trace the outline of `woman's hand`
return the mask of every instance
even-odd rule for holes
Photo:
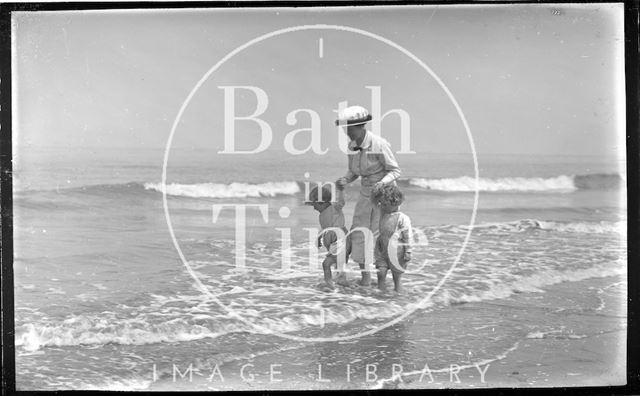
[[[338,179],[337,179],[335,183],[337,188],[342,189],[348,184],[346,178],[342,177]]]

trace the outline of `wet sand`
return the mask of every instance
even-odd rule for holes
[[[625,290],[622,278],[610,277],[574,282],[565,282],[545,289],[545,293],[541,294],[546,304],[557,305],[557,301],[564,300],[572,304],[572,300],[579,299],[584,303],[596,297],[597,306],[589,308],[576,303],[572,308],[557,308],[555,313],[561,314],[564,320],[549,331],[533,331],[528,334],[501,357],[485,366],[480,366],[480,370],[486,370],[483,383],[477,367],[470,367],[461,371],[459,383],[446,369],[444,379],[430,383],[428,375],[420,382],[421,373],[403,377],[402,383],[397,378],[380,384],[385,388],[421,388],[440,387],[463,388],[480,387],[484,388],[503,387],[556,387],[626,385],[626,302],[621,291]],[[523,322],[540,319],[534,308],[523,312],[527,315],[520,318]],[[531,296],[520,295],[507,302],[516,306]]]
[[[370,336],[350,342],[293,345],[275,352],[220,364],[217,372],[214,363],[191,379],[177,377],[176,381],[168,374],[161,380],[151,384],[149,390],[203,390],[354,389],[551,387],[622,385],[626,382],[626,283],[622,275],[574,282],[565,282],[545,288],[541,293],[518,293],[507,299],[455,305],[439,311],[420,315]],[[499,332],[510,337],[491,337]],[[244,365],[244,378],[240,375]]]

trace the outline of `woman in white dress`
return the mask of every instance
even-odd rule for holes
[[[400,169],[389,144],[385,139],[367,130],[365,126],[372,118],[366,108],[359,106],[351,106],[340,112],[336,124],[345,129],[350,140],[347,173],[335,183],[340,187],[361,178],[361,186],[359,198],[355,208],[350,236],[352,247],[351,256],[359,265],[362,271],[361,285],[366,286],[370,284],[371,280],[370,271],[373,271],[375,239],[377,235],[380,218],[380,210],[371,200],[371,192],[374,185],[381,183],[394,183],[401,173]],[[356,228],[365,228],[371,231],[370,236],[365,232],[357,231]]]

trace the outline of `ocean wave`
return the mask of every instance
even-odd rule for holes
[[[72,316],[61,322],[29,323],[16,328],[15,346],[27,352],[33,352],[46,347],[120,345],[143,345],[172,342],[184,342],[215,338],[232,333],[260,333],[257,329],[236,320],[230,320],[228,315],[193,314],[189,306],[165,316],[174,317],[159,323],[149,323],[155,319],[143,313],[138,318],[128,319],[113,317],[107,324],[104,318],[93,315]],[[394,305],[381,309],[375,306],[343,307],[339,309],[329,309],[322,313],[314,307],[302,307],[301,312],[293,315],[289,314],[274,318],[261,317],[260,306],[254,306],[234,309],[239,315],[256,323],[265,328],[278,333],[291,333],[324,325],[353,323],[362,320],[372,320],[388,318],[402,312],[402,307]],[[199,295],[189,300],[202,301],[204,297]],[[172,299],[173,303],[185,301]]]
[[[153,344],[163,342],[173,342],[198,340],[206,338],[215,338],[224,333],[211,330],[207,327],[182,320],[173,320],[152,325],[139,320],[121,320],[115,323],[106,324],[104,319],[96,317],[80,316],[73,316],[59,323],[26,324],[16,331],[15,345],[27,351],[34,351],[46,346],[90,346],[111,344],[134,345]]]
[[[566,334],[562,328],[557,330],[541,331],[536,331],[528,333],[526,336],[527,339],[543,339],[547,338],[562,339],[581,339],[589,337],[583,334],[571,334],[573,333]]]
[[[434,297],[434,301],[441,304],[448,305],[496,300],[507,298],[517,293],[530,292],[543,292],[544,288],[564,282],[575,282],[593,278],[599,278],[624,274],[624,267],[617,265],[611,265],[611,263],[606,263],[589,268],[567,271],[552,269],[543,271],[537,274],[531,274],[527,276],[515,277],[513,281],[509,282],[495,281],[487,290],[476,290],[469,292],[465,292],[446,288],[440,293]]]
[[[234,304],[234,311],[243,318],[276,332],[292,334],[325,325],[345,326],[349,324],[390,319],[411,308],[433,310],[459,304],[504,299],[518,293],[528,292],[541,293],[547,287],[563,282],[573,282],[587,279],[623,275],[625,268],[622,261],[618,263],[607,262],[581,269],[550,269],[518,275],[512,273],[505,277],[501,269],[494,270],[481,263],[459,268],[458,272],[426,304],[406,300],[398,301],[385,299],[384,305],[380,305],[380,296],[355,294],[343,295],[347,300],[326,305],[322,312],[302,301],[285,303],[281,308],[274,307],[274,301],[264,302],[266,298],[263,291],[247,289],[242,297],[236,299],[244,304]],[[114,313],[107,315],[73,315],[62,321],[29,323],[16,327],[15,345],[28,353],[47,347],[118,345],[139,345],[212,339],[225,335],[244,332],[257,333],[256,329],[229,317],[226,313],[214,313],[215,307],[201,304],[210,303],[206,297],[200,294],[185,296],[158,296],[152,312],[140,313],[135,318],[126,318]],[[287,289],[280,289],[277,283],[272,286],[278,295],[314,292],[314,288],[297,283]],[[418,294],[425,295],[434,287],[435,278],[428,283],[416,285]],[[407,287],[415,283],[416,277],[408,274]],[[325,292],[317,290],[319,297],[327,296]],[[474,278],[473,284],[464,279],[469,276]],[[127,311],[141,308],[127,307]],[[331,295],[335,299],[341,295]],[[208,313],[202,313],[202,309],[206,309]]]
[[[564,232],[599,234],[608,233],[616,233],[625,234],[627,230],[627,221],[609,222],[604,221],[598,222],[568,222],[546,221],[538,221],[538,227],[543,230],[550,230]]]
[[[553,177],[527,177],[479,178],[477,185],[478,191],[491,192],[571,192],[581,189],[608,189],[619,188],[623,181],[619,174],[590,174],[588,175],[561,175]],[[409,178],[407,184],[425,189],[450,192],[473,192],[477,189],[475,177],[463,176],[456,178],[428,179],[424,178]]]
[[[478,179],[478,190],[485,192],[569,192],[588,189],[614,189],[624,186],[624,177],[618,174],[588,174],[586,175],[562,175],[551,177],[522,177],[488,178],[482,177]],[[305,181],[267,181],[260,183],[235,182],[226,184],[209,182],[189,183],[171,183],[166,185],[167,195],[195,198],[230,198],[273,197],[279,195],[294,195],[302,191]],[[133,181],[125,183],[89,185],[48,190],[35,189],[22,191],[13,190],[17,198],[21,198],[39,193],[48,193],[55,192],[56,194],[71,193],[83,195],[98,195],[144,193],[145,191],[162,192],[162,184],[158,182],[142,182]],[[467,176],[452,178],[433,178],[417,177],[400,179],[398,183],[406,188],[450,192],[473,192],[476,188],[475,178]]]
[[[614,233],[625,234],[627,230],[627,221],[572,222],[553,221],[547,220],[525,219],[509,222],[485,223],[476,224],[473,226],[474,230],[484,230],[504,232],[521,232],[531,230],[542,230],[572,233],[601,234]],[[453,227],[467,230],[469,226],[442,226],[442,228],[449,228]]]
[[[165,185],[167,195],[195,198],[237,198],[260,197],[273,197],[277,195],[293,195],[301,191],[297,182],[267,182],[259,184],[239,183],[221,184],[215,183],[177,184],[174,183]],[[161,183],[144,183],[145,190],[163,191]]]
[[[143,391],[148,389],[153,384],[152,380],[140,378],[130,378],[116,379],[112,378],[102,382],[94,383],[86,381],[75,389],[105,391],[118,392],[129,391]]]

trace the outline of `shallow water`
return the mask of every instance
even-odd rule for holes
[[[177,241],[200,285],[189,274],[174,248],[163,213],[162,195],[158,190],[159,168],[152,154],[147,164],[131,164],[121,160],[99,159],[83,172],[70,161],[45,167],[23,164],[16,169],[20,182],[14,196],[17,381],[19,389],[153,389],[173,386],[174,364],[183,372],[190,366],[205,376],[184,387],[279,387],[269,381],[245,384],[238,374],[242,365],[253,361],[256,376],[269,379],[270,364],[283,364],[281,377],[288,383],[314,387],[319,363],[335,388],[372,387],[392,375],[388,368],[400,361],[405,371],[418,370],[426,359],[431,368],[495,361],[525,339],[573,335],[563,333],[570,309],[598,311],[608,293],[619,293],[626,280],[626,209],[624,183],[616,162],[593,159],[539,158],[517,161],[500,157],[481,161],[483,190],[479,196],[476,224],[469,230],[474,195],[468,191],[469,161],[459,156],[440,157],[427,172],[419,161],[406,160],[404,180],[399,184],[408,197],[402,208],[423,237],[404,280],[406,295],[398,296],[371,288],[340,288],[330,293],[319,287],[323,253],[312,250],[306,228],[318,227],[316,212],[302,204],[305,179],[299,169],[321,169],[329,176],[340,175],[343,165],[306,164],[307,168],[286,168],[275,177],[272,168],[223,172],[224,164],[214,163],[211,168],[182,165],[172,168],[168,204]],[[247,212],[246,269],[236,269],[233,210],[223,210],[214,225],[211,205],[232,203],[268,205],[268,222],[255,210]],[[600,279],[604,283],[589,291],[560,296],[554,286]],[[272,331],[296,338],[350,337],[366,331],[372,334],[339,342],[311,342],[278,337]],[[205,381],[217,363],[228,370],[226,385]],[[541,314],[532,322],[519,322],[520,300]],[[366,362],[380,363],[379,380],[366,382]],[[346,217],[350,219],[358,191],[354,186],[347,190]],[[291,229],[291,245],[283,247],[279,228]],[[374,333],[375,329],[406,314],[406,318]],[[347,363],[354,369],[351,382],[344,375]],[[291,268],[282,270],[283,254],[290,258]],[[280,207],[290,208],[289,218],[280,217]],[[248,176],[240,180],[230,180],[232,174]]]

